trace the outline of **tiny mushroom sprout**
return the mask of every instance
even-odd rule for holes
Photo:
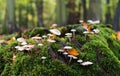
[[[76,61],[79,63],[82,63],[84,61],[80,59]]]
[[[84,66],[88,66],[94,64],[92,62],[88,61],[84,62],[82,62],[81,65]]]
[[[65,34],[66,36],[69,40],[70,43],[71,41],[72,33],[67,33]]]
[[[76,29],[71,29],[71,30],[73,33],[73,38],[75,38],[75,35]]]
[[[44,56],[42,56],[41,59],[45,60],[47,58]]]
[[[25,39],[23,38],[17,38],[17,41],[23,43],[21,42],[25,42]]]
[[[53,35],[53,40],[56,36],[57,34],[58,36],[61,35],[61,32],[57,29],[50,29],[50,31]]]
[[[43,44],[41,43],[39,43],[38,46],[43,46]]]
[[[79,20],[80,24],[81,23],[85,22],[83,20]]]
[[[44,56],[43,56],[40,58],[44,61],[42,61],[44,67],[44,65],[46,57]]]

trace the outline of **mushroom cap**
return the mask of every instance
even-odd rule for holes
[[[32,39],[39,40],[43,39],[40,37],[32,37]]]
[[[71,29],[72,32],[75,32],[77,30],[75,29]]]
[[[82,63],[84,61],[80,59],[78,60],[77,61],[77,62]]]
[[[56,27],[58,25],[56,24],[52,24],[52,26]]]
[[[85,22],[83,20],[79,20],[80,23]]]
[[[49,39],[46,41],[53,43],[57,41],[50,39]]]
[[[56,35],[61,35],[61,32],[57,29],[50,29],[50,32]]]
[[[93,63],[89,61],[87,61],[80,64],[84,66],[92,65]]]
[[[17,41],[21,42],[25,42],[25,39],[23,38],[17,38]]]
[[[22,42],[21,45],[26,45],[28,43],[26,42]]]
[[[62,53],[65,55],[68,55],[68,53],[66,52]]]
[[[70,46],[65,46],[64,49],[72,49],[72,47]]]
[[[25,48],[22,46],[21,46],[17,48],[19,51],[23,51]]]
[[[68,57],[73,58],[73,55],[68,55]]]
[[[33,45],[25,45],[23,46],[25,50],[30,50],[35,46]]]
[[[72,33],[67,33],[64,35],[68,36],[72,36]]]
[[[59,48],[58,52],[64,52],[64,50],[60,49]]]
[[[47,58],[44,56],[42,56],[41,59],[45,60]]]
[[[48,36],[44,35],[41,37],[45,38]]]
[[[43,46],[43,44],[41,43],[39,43],[38,46]]]
[[[85,31],[82,33],[86,34],[91,33],[89,31]]]

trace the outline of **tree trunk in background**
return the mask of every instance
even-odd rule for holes
[[[36,4],[37,16],[38,22],[38,26],[43,26],[43,0],[36,0]]]
[[[9,33],[13,33],[13,32],[17,31],[16,23],[15,14],[15,1],[13,0],[6,0],[6,6],[7,4],[6,9],[6,26],[7,30]]]
[[[83,8],[83,19],[86,23],[87,17],[87,11],[86,4],[86,0],[82,0]]]
[[[120,31],[120,0],[119,0],[118,5],[116,9],[116,10],[113,23],[113,29],[116,31]]]
[[[102,7],[101,0],[89,0],[89,6],[88,15],[88,19],[93,20],[100,20],[102,16],[102,10],[101,5]]]
[[[67,9],[68,7],[68,16],[67,23],[70,24],[75,24],[79,23],[80,15],[80,11],[76,11],[77,7],[76,8],[75,0],[68,0]],[[78,8],[79,10],[79,7]]]
[[[57,14],[56,13],[57,20],[57,24],[62,25],[67,23],[66,20],[66,10],[65,1],[63,0],[57,0],[57,8],[56,6]]]
[[[106,17],[105,22],[107,24],[111,24],[112,19],[111,18],[110,6],[109,3],[110,5],[110,0],[106,0],[107,6],[107,11],[105,17],[106,15],[105,19]]]

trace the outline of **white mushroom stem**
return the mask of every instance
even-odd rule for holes
[[[71,30],[73,33],[73,37],[75,40],[75,34],[76,30],[75,29],[71,29]]]
[[[72,55],[68,55],[69,58],[70,56],[69,63],[69,65],[72,60],[73,56]]]
[[[44,56],[40,58],[44,61],[42,61],[44,67],[44,65],[46,57]]]

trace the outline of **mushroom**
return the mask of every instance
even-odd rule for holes
[[[91,24],[99,24],[100,22],[100,20],[93,21],[91,20],[86,21],[89,22]]]
[[[20,42],[25,42],[25,39],[23,38],[17,38],[17,41]]]
[[[61,53],[62,52],[64,52],[64,50],[60,49],[57,51]]]
[[[58,24],[52,24],[52,26],[50,26],[50,29],[54,29],[57,25]]]
[[[43,38],[39,37],[32,37],[32,39],[36,40],[38,42]]]
[[[42,36],[44,40],[48,37],[45,35]]]
[[[27,50],[30,54],[30,50],[35,46],[33,45],[32,45],[28,44],[30,45],[25,45],[23,46],[25,50]]]
[[[80,24],[81,23],[85,22],[83,20],[79,20]]]
[[[82,66],[88,66],[94,64],[92,62],[88,61],[81,63]]]
[[[82,63],[84,61],[80,59],[76,61],[79,63]]]
[[[63,48],[67,50],[67,52],[71,49],[73,48],[70,46],[66,46]]]
[[[97,34],[101,31],[97,29],[93,29],[93,31],[96,35]]]
[[[56,36],[57,34],[58,36],[61,35],[61,32],[57,29],[50,29],[50,31],[53,35],[53,40]]]
[[[44,56],[42,56],[41,59],[45,60],[47,58]]]
[[[46,57],[44,56],[43,56],[40,58],[44,61],[42,61],[44,67],[44,65]]]
[[[22,42],[21,45],[26,45],[28,43],[26,42]]]
[[[72,33],[67,33],[65,34],[66,36],[69,40],[70,43],[71,41]]]
[[[72,55],[68,55],[68,57],[70,57],[68,65],[69,63],[70,65],[70,63],[72,60],[73,56]]]
[[[15,48],[20,51],[23,51],[24,49],[24,47],[22,46],[16,46]]]
[[[43,44],[41,43],[39,43],[38,46],[43,46]]]
[[[71,30],[73,33],[73,37],[75,40],[75,35],[76,29],[71,29]]]
[[[48,39],[52,39],[50,38],[54,36],[53,35],[49,33],[50,34],[46,34],[49,36]]]
[[[57,42],[54,40],[50,39],[46,40],[51,43]]]
[[[63,52],[63,54],[65,57],[65,59],[67,54],[68,56],[68,53],[67,52]]]

